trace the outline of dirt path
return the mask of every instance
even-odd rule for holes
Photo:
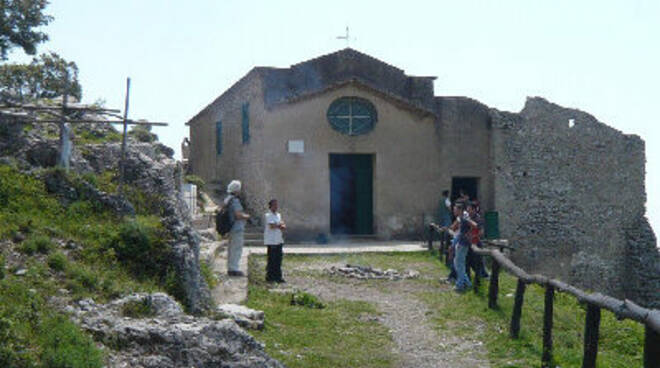
[[[437,331],[428,317],[431,313],[423,302],[418,299],[418,293],[426,291],[441,292],[454,292],[447,286],[438,286],[431,290],[431,286],[425,286],[409,281],[389,281],[377,280],[378,283],[369,284],[351,279],[341,279],[336,282],[329,278],[313,278],[301,276],[288,276],[288,286],[306,291],[329,301],[343,299],[373,303],[383,314],[375,318],[390,329],[396,348],[395,354],[399,357],[398,367],[424,368],[439,367],[489,367],[481,341],[468,340],[453,335],[450,331]],[[324,269],[328,264],[316,265]],[[306,265],[304,270],[309,270],[311,265]],[[428,274],[421,277],[434,277]]]

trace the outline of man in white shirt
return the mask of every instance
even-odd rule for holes
[[[266,281],[271,282],[284,283],[285,281],[282,277],[281,266],[283,254],[283,238],[282,231],[286,229],[286,225],[282,220],[281,214],[277,212],[278,208],[278,202],[275,198],[268,202],[269,210],[265,215],[264,243],[267,247],[267,253],[268,257],[267,262],[267,268]]]

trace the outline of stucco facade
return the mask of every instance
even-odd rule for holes
[[[289,78],[292,82],[282,83],[282,70],[271,68],[255,68],[190,121],[191,148],[190,163],[193,172],[210,182],[226,183],[236,177],[244,183],[248,205],[260,213],[270,198],[278,198],[289,225],[289,239],[310,240],[321,234],[332,236],[331,223],[331,181],[330,156],[338,154],[365,154],[371,156],[373,178],[371,187],[373,219],[372,235],[381,239],[419,237],[424,224],[436,218],[441,190],[452,190],[452,177],[475,178],[478,194],[486,210],[493,209],[493,180],[490,168],[490,141],[488,108],[471,99],[433,96],[432,77],[408,77],[403,71],[347,48],[337,53],[292,66]],[[353,136],[334,130],[325,114],[333,101],[346,96],[363,98],[374,105],[378,119],[373,129],[366,134]],[[248,104],[249,142],[243,142],[243,107]],[[287,143],[292,140],[304,142],[304,153],[289,153]],[[217,121],[222,123],[222,152],[217,154]],[[297,84],[295,94],[285,88],[291,83]]]
[[[359,208],[372,214],[369,233],[378,238],[419,238],[424,232],[424,224],[435,217],[442,190],[456,191],[466,184],[478,196],[484,211],[498,211],[501,237],[509,238],[518,249],[512,257],[529,272],[540,272],[616,296],[632,298],[646,305],[660,306],[660,260],[655,237],[645,217],[644,144],[639,137],[618,132],[579,110],[567,109],[538,98],[531,98],[521,113],[502,112],[467,97],[435,96],[432,77],[410,77],[402,70],[349,48],[284,68],[256,67],[189,121],[191,171],[208,181],[224,184],[235,178],[243,181],[248,205],[253,214],[261,215],[269,198],[278,198],[289,227],[288,240],[312,240],[320,234],[332,236],[336,200],[336,170],[331,163],[335,155],[356,154],[369,155],[368,207]],[[344,97],[362,98],[373,105],[378,120],[368,133],[352,136],[332,128],[327,115],[330,105]],[[287,144],[292,140],[305,143],[303,153],[290,153]],[[222,152],[218,154],[218,121],[221,125]],[[245,142],[243,128],[248,119],[249,140]]]

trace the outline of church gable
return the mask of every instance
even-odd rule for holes
[[[402,101],[417,108],[432,112],[434,108],[433,77],[415,77],[406,75],[402,70],[355,50],[349,48],[294,65],[287,69],[269,68],[259,68],[262,77],[264,88],[264,101],[267,107],[300,99],[310,95],[315,95],[328,89],[340,87],[348,83],[355,82],[380,93]]]

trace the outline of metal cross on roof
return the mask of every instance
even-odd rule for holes
[[[337,36],[336,39],[342,39],[346,41],[346,47],[349,47],[350,45],[350,37],[349,28],[347,25],[345,36]]]

